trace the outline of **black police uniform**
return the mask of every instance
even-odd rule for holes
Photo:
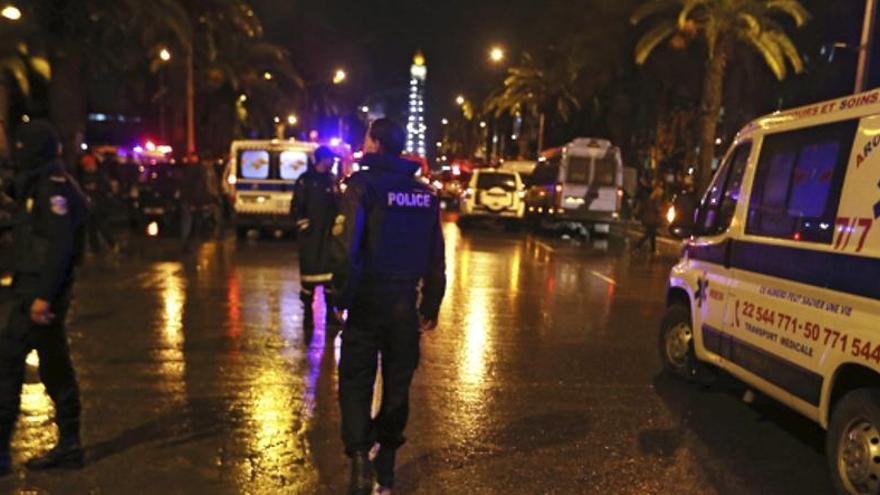
[[[332,226],[337,214],[339,190],[333,175],[329,173],[319,173],[312,167],[297,180],[294,188],[291,212],[296,222],[298,231],[298,244],[301,284],[300,296],[304,306],[307,320],[311,318],[311,311],[315,289],[322,284],[325,290],[325,300],[328,305],[328,317],[332,314],[329,307],[332,303],[333,296],[331,283],[332,277],[330,266],[330,239]]]
[[[335,255],[346,260],[334,272],[334,282],[342,286],[337,301],[339,307],[349,309],[349,317],[342,335],[342,347],[339,368],[339,397],[342,415],[342,435],[347,454],[357,459],[378,441],[380,449],[376,464],[379,484],[386,487],[393,486],[393,453],[404,441],[403,433],[409,414],[409,386],[419,361],[420,343],[419,316],[429,320],[436,320],[445,288],[445,259],[438,198],[433,188],[413,177],[420,165],[392,155],[367,154],[362,163],[370,170],[352,175],[342,201],[341,211],[334,227]],[[378,353],[382,356],[383,395],[381,409],[375,421],[370,416]],[[389,459],[384,469],[379,465],[383,451]]]
[[[88,213],[87,201],[74,180],[65,172],[62,164],[57,160],[58,140],[49,124],[38,121],[29,124],[21,131],[16,145],[17,159],[22,170],[17,178],[15,194],[18,210],[13,224],[15,249],[13,292],[14,301],[7,325],[0,332],[0,470],[8,471],[9,444],[20,409],[20,397],[24,376],[26,355],[35,348],[40,358],[39,375],[55,405],[55,421],[59,429],[59,445],[46,457],[34,460],[28,467],[41,468],[54,467],[58,458],[50,457],[55,451],[74,452],[73,461],[82,462],[79,437],[80,409],[79,389],[70,357],[65,327],[65,318],[70,303],[75,261],[80,254],[84,223]],[[35,324],[30,317],[30,306],[36,298],[48,301],[55,316],[50,324],[44,326]]]

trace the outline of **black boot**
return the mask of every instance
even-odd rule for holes
[[[68,469],[81,469],[84,465],[84,453],[82,449],[78,433],[71,433],[65,434],[63,432],[56,446],[46,453],[41,456],[36,457],[26,462],[26,467],[31,470]]]
[[[352,456],[351,463],[351,476],[349,490],[349,495],[371,495],[373,490],[373,468],[367,452],[357,452]]]
[[[377,454],[373,462],[378,482],[380,489],[390,491],[394,485],[394,478],[395,458],[396,450],[380,446]]]

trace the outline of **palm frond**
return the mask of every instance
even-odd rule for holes
[[[797,27],[801,27],[807,23],[810,19],[811,15],[807,9],[797,0],[771,0],[766,3],[766,8],[771,11],[777,11],[789,15],[795,22]]]
[[[672,20],[666,20],[659,22],[646,32],[642,36],[636,44],[635,53],[635,57],[637,65],[643,65],[647,59],[659,45],[677,31],[677,22]]]
[[[678,17],[677,23],[680,28],[684,28],[693,13],[698,9],[705,6],[712,0],[685,0]]]

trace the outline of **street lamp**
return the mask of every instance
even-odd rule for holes
[[[8,20],[17,21],[21,19],[22,15],[21,11],[16,6],[9,4],[11,5],[7,5],[0,10],[0,16]]]
[[[289,114],[287,117],[287,124],[291,126],[295,126],[298,122],[298,117],[294,114]]]
[[[345,70],[341,69],[337,69],[335,72],[332,80],[333,84],[339,85],[340,84],[344,82],[347,78],[347,74]]]
[[[367,107],[366,105],[361,107],[361,111],[364,113],[369,113],[370,109],[368,105]]]
[[[489,55],[490,61],[497,64],[503,61],[505,57],[505,53],[503,49],[499,46],[495,46],[490,49]]]
[[[443,118],[441,121],[441,124],[444,125],[444,126],[449,124],[449,120],[447,118]]]
[[[159,53],[159,57],[163,62],[167,62],[170,61],[171,57],[171,52],[166,48],[162,48]]]
[[[266,71],[265,73],[264,71],[263,78],[267,81],[271,81],[273,78],[273,76],[271,72]]]
[[[456,104],[460,106],[463,105],[464,105],[465,101],[466,101],[464,96],[462,95],[458,95],[455,99]]]

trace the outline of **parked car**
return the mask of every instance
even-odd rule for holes
[[[525,210],[525,204],[524,200],[525,188],[520,175],[516,172],[493,169],[476,169],[461,199],[461,211],[459,221],[461,225],[466,225],[475,219],[480,218],[504,219],[510,221],[517,221],[522,220]]]

